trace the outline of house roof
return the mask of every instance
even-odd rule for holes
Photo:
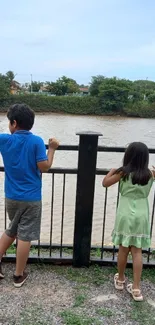
[[[81,92],[88,92],[89,90],[89,88],[87,87],[81,87],[79,88]]]
[[[47,91],[48,90],[48,86],[46,85],[44,85],[40,87],[40,91]]]
[[[20,83],[14,80],[11,82],[11,89],[20,89],[21,88]]]

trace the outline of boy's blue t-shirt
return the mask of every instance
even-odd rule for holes
[[[42,185],[41,180],[41,174],[37,166],[37,162],[39,162],[47,160],[46,150],[45,145],[42,139],[28,131],[24,130],[20,130],[12,134],[0,134],[0,151],[2,155],[4,164],[5,172],[5,197],[9,199],[23,201],[41,201],[41,189]]]

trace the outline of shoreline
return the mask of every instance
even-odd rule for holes
[[[111,104],[111,106],[105,106],[104,102],[101,101],[99,97],[91,96],[75,97],[77,96],[58,96],[52,97],[40,95],[27,94],[23,95],[13,95],[9,97],[4,101],[0,103],[0,113],[6,113],[10,105],[26,103],[25,104],[30,106],[35,112],[43,115],[56,113],[66,115],[66,114],[78,116],[96,116],[100,117],[105,116],[111,116],[135,118],[155,118],[155,104],[147,101],[141,101],[133,102],[129,101],[122,106],[120,101],[120,107]]]
[[[131,116],[123,114],[122,115],[118,114],[84,114],[73,113],[69,113],[58,111],[59,112],[51,111],[45,111],[39,112],[41,111],[36,111],[34,110],[36,109],[32,108],[35,112],[35,115],[43,116],[52,115],[56,116],[56,115],[60,116],[59,115],[63,116],[62,115],[71,117],[72,116],[79,117],[83,117],[92,118],[90,117],[102,118],[106,117],[107,118],[111,118],[128,119],[155,119],[155,117],[147,117]],[[2,116],[6,115],[7,111],[1,111],[1,107],[0,110],[0,116]]]

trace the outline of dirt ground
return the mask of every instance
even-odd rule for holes
[[[155,325],[155,269],[143,270],[142,289],[145,299],[143,303],[135,303],[127,291],[120,292],[116,291],[113,285],[113,277],[116,271],[115,268],[93,266],[88,269],[76,269],[71,267],[43,265],[28,265],[29,277],[21,289],[14,288],[12,277],[14,269],[14,264],[3,264],[5,279],[0,281],[0,324],[11,325],[57,325],[61,324],[72,325],[134,325]],[[132,279],[132,271],[127,269],[127,275],[128,281]]]

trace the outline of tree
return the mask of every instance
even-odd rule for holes
[[[134,103],[142,101],[144,99],[144,95],[140,92],[137,91],[132,88],[129,93],[129,98],[130,102]]]
[[[35,92],[39,92],[41,86],[43,86],[43,83],[41,82],[33,81],[32,84],[32,91]],[[28,88],[30,92],[31,90],[31,86],[29,83],[29,87]]]
[[[63,96],[67,94],[71,94],[79,92],[79,86],[74,79],[68,78],[65,76],[62,77],[56,80],[56,82],[54,82],[48,83],[48,88],[51,93],[54,94],[58,96]]]
[[[87,85],[81,84],[80,83],[79,88],[89,88],[89,86]]]
[[[90,95],[93,96],[98,96],[99,94],[99,88],[102,83],[106,78],[104,76],[100,75],[96,76],[93,76],[91,81],[89,91],[90,91]]]
[[[102,82],[99,87],[99,96],[101,101],[101,105],[104,110],[109,110],[119,112],[117,111],[122,111],[125,105],[128,101],[130,91],[132,86],[132,82],[128,80],[122,79],[118,79],[116,77],[112,78],[105,78]]]
[[[57,82],[48,82],[47,84],[47,88],[50,93],[55,95],[59,96],[63,95],[63,92],[62,85],[61,85]]]
[[[143,99],[145,95],[147,98],[149,95],[155,91],[155,82],[148,80],[137,80],[133,82],[133,89],[142,95]]]
[[[14,79],[15,77],[15,75],[13,71],[8,71],[6,74],[6,76],[11,83]]]
[[[0,74],[0,100],[1,102],[7,98],[10,94],[10,83],[8,77],[5,75]]]
[[[148,96],[148,100],[151,104],[154,103],[155,103],[155,92],[154,92]]]

